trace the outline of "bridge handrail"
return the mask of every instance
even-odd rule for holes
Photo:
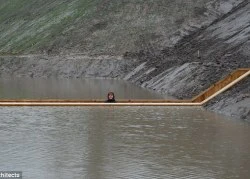
[[[250,68],[240,68],[230,73],[230,74],[226,76],[222,79],[217,82],[209,87],[209,88],[202,92],[198,95],[191,99],[193,100],[190,101],[195,102],[201,103],[203,102],[210,97],[216,93],[221,90],[228,85],[232,83],[241,77],[245,74],[247,74],[246,76],[248,76],[249,75],[246,73],[250,72]],[[231,84],[227,89],[232,86]],[[241,80],[240,78],[239,82]]]

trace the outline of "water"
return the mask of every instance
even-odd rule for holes
[[[113,91],[115,94],[117,99],[158,99],[169,98],[169,97],[157,94],[123,81],[118,80],[106,79],[43,79],[21,78],[0,78],[0,99],[105,99],[109,91]]]
[[[45,179],[49,178],[58,179],[80,178],[97,179],[137,178],[142,179],[162,178],[167,179],[233,179],[237,178],[245,179],[250,177],[250,124],[229,120],[196,107],[0,107],[0,171],[22,171],[24,179]]]

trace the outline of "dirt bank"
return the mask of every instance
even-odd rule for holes
[[[211,110],[224,115],[231,116],[232,119],[238,119],[240,116],[240,119],[250,122],[250,88],[249,90],[250,84],[250,77],[246,78],[248,79],[245,79],[232,88],[223,93],[207,104],[204,106],[209,110]]]
[[[46,78],[50,77],[63,78],[97,77],[110,78],[120,78],[125,71],[131,69],[130,64],[132,64],[133,60],[130,60],[131,63],[129,63],[118,56],[98,56],[98,57],[82,55],[83,54],[73,54],[75,55],[61,56],[34,55],[12,56],[4,56],[0,57],[0,75],[3,76],[29,77],[36,78]]]

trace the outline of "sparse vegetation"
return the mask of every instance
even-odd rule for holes
[[[139,49],[137,45],[140,37],[149,34],[153,34],[154,38],[149,38],[149,43],[162,47],[168,45],[170,36],[184,24],[195,13],[194,4],[196,8],[203,5],[210,0],[204,0],[200,1],[196,0],[191,2],[184,0],[171,1],[169,0],[136,0],[119,1],[115,0],[77,0],[73,1],[63,0],[38,0],[34,1],[28,0],[9,0],[7,1],[0,1],[0,54],[13,53],[40,53],[53,48],[55,52],[66,51],[62,49],[69,49],[78,52],[87,52],[97,54],[102,53],[117,54],[121,54],[127,51],[135,51]],[[175,25],[175,22],[180,22],[181,18],[181,24]]]

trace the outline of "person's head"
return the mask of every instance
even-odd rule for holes
[[[115,100],[115,96],[113,92],[109,92],[107,96],[107,99],[110,100]]]

